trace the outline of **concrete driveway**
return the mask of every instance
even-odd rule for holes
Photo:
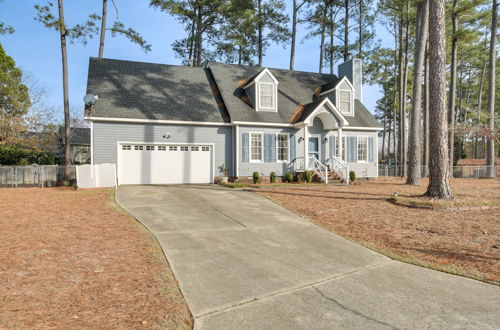
[[[117,193],[118,203],[151,230],[159,240],[195,320],[194,329],[346,329],[425,328],[500,329],[500,287],[395,261],[316,227],[304,219],[256,194],[213,186],[119,186]]]

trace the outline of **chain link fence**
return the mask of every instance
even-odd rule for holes
[[[453,166],[451,170],[452,177],[457,178],[473,178],[477,179],[482,178],[489,178],[493,177],[500,178],[500,166],[491,166],[481,165],[479,166]],[[403,176],[403,166],[399,166],[379,165],[378,169],[378,173],[379,177],[392,177]],[[421,177],[428,177],[429,173],[429,166],[421,166]],[[406,171],[407,174],[407,168]]]
[[[33,165],[31,166],[0,166],[0,187],[47,187],[62,186],[64,182],[64,176],[65,166],[57,165]],[[69,180],[68,184],[71,185],[76,183],[76,170],[75,166],[70,166]]]

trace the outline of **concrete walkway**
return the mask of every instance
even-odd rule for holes
[[[500,329],[500,287],[395,261],[316,227],[306,220],[254,193],[202,185],[196,186],[120,186],[117,192],[117,202],[151,230],[159,240],[195,320],[195,329],[383,329],[389,328],[408,329],[423,328]]]

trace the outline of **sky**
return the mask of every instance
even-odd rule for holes
[[[0,5],[0,20],[14,28],[15,34],[0,36],[0,42],[8,55],[16,61],[17,66],[37,80],[39,85],[47,91],[48,104],[56,108],[61,119],[63,111],[62,72],[60,43],[57,31],[48,29],[34,19],[35,13],[34,4],[45,4],[46,0],[4,0]],[[114,37],[107,33],[104,57],[116,59],[167,64],[180,64],[180,59],[176,58],[170,46],[175,40],[184,37],[184,30],[174,17],[149,7],[149,0],[117,0],[119,20],[127,26],[139,31],[146,41],[152,45],[152,51],[146,54],[136,45],[121,36]],[[86,93],[87,74],[89,58],[98,56],[98,38],[96,37],[84,45],[78,43],[68,44],[69,90],[71,108],[83,108],[83,97]],[[317,72],[319,57],[319,40],[302,40],[307,31],[306,25],[299,25],[295,70]],[[102,9],[102,0],[64,0],[65,19],[68,26],[85,22],[88,15],[92,13],[100,14]],[[281,68],[287,69],[289,65],[289,46],[272,45],[267,51],[263,61],[263,67]],[[364,81],[363,92],[363,101],[370,111],[374,111],[377,99],[381,97],[379,86],[369,86]],[[392,38],[383,26],[376,25],[377,39],[381,39],[383,45],[392,45]],[[108,26],[111,26],[116,14],[110,1],[108,7]],[[291,0],[285,0],[290,17],[291,15]]]

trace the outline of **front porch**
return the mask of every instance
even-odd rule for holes
[[[341,178],[343,182],[349,184],[349,167],[343,160],[343,143],[339,143],[343,140],[343,126],[348,124],[347,120],[340,114],[332,103],[327,98],[324,101],[316,105],[308,111],[305,109],[296,127],[300,129],[297,142],[304,145],[302,148],[297,148],[298,154],[288,164],[288,169],[294,173],[299,172],[312,171],[317,175],[326,183],[333,178]]]

